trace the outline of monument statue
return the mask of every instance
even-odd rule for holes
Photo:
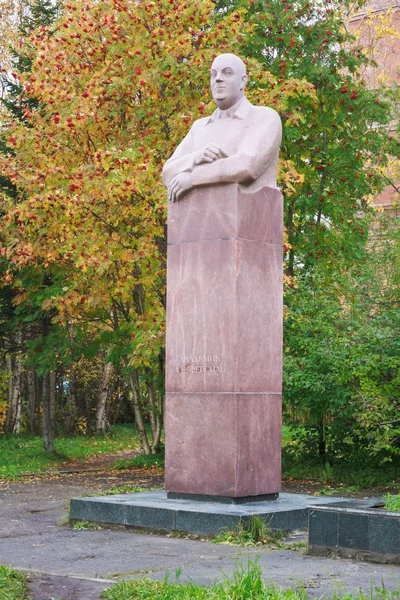
[[[163,180],[168,189],[166,365],[166,415],[165,422],[166,456],[165,484],[168,498],[239,503],[276,499],[281,487],[281,438],[283,230],[283,198],[276,184],[277,161],[282,132],[280,118],[272,108],[253,106],[244,95],[247,78],[244,63],[234,54],[222,54],[213,61],[211,68],[211,89],[217,108],[211,116],[197,120],[163,169]]]
[[[276,177],[278,156],[282,133],[281,121],[277,112],[268,107],[253,106],[244,95],[247,79],[246,68],[242,60],[234,54],[227,53],[217,56],[211,66],[210,76],[212,96],[218,108],[211,116],[197,120],[163,168],[163,182],[168,188],[169,200],[173,202],[181,200],[184,195],[193,189],[204,185],[224,183],[237,183],[250,192],[255,192],[265,187],[276,188]]]

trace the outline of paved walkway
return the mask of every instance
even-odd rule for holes
[[[146,475],[129,474],[129,481],[121,481],[123,475],[91,474],[72,474],[56,478],[21,482],[0,483],[0,563],[29,571],[34,600],[97,600],[101,591],[120,579],[144,577],[163,578],[167,570],[173,578],[178,567],[184,569],[180,580],[206,585],[231,574],[238,562],[246,566],[248,560],[258,559],[263,571],[265,579],[286,588],[305,584],[311,597],[319,598],[339,589],[355,592],[360,588],[369,593],[372,584],[380,587],[383,581],[388,591],[400,589],[400,567],[339,559],[318,558],[287,550],[241,549],[201,541],[135,533],[123,530],[75,531],[64,524],[68,501],[72,497],[94,493],[122,484],[149,486]]]

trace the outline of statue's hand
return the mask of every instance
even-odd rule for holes
[[[185,193],[191,190],[193,186],[191,174],[186,172],[183,172],[176,175],[173,179],[168,189],[168,197],[169,201],[174,202],[181,200]]]
[[[209,143],[201,149],[197,151],[194,157],[194,165],[198,165],[204,163],[210,163],[223,157],[224,155],[220,148],[213,143]]]

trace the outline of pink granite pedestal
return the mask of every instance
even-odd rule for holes
[[[201,187],[187,195],[181,202],[169,205],[168,218],[166,406],[166,489],[170,497],[197,497],[231,502],[276,497],[280,490],[281,480],[282,294],[282,196],[277,189],[266,188],[254,194],[246,194],[235,184]]]

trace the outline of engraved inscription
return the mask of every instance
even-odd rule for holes
[[[209,354],[195,354],[191,355],[183,355],[180,357],[182,365],[176,366],[176,372],[180,374],[185,373],[202,373],[210,375],[218,375],[223,373],[225,369],[221,364],[220,356]]]
[[[184,364],[191,363],[189,364],[198,363],[219,363],[221,358],[217,355],[202,354],[200,355],[188,355],[190,356],[182,355],[181,358],[181,362]]]

